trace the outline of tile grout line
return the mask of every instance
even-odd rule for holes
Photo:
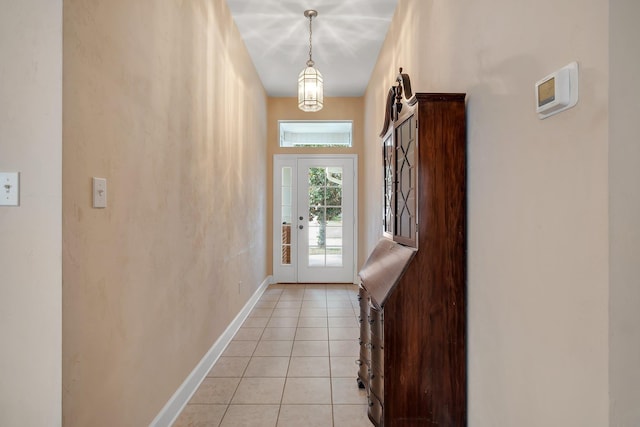
[[[265,325],[262,329],[262,331],[250,356],[246,366],[243,370],[238,383],[231,397],[223,415],[218,425],[218,427],[222,425],[231,405],[241,383],[244,378],[250,364],[253,358],[259,343],[260,342],[268,323],[272,316],[273,310],[269,317]],[[246,319],[240,327],[241,328],[245,326]]]
[[[331,360],[331,342],[329,332],[329,324],[328,307],[329,303],[328,296],[325,292],[325,303],[327,308],[326,312],[327,318],[327,345],[328,351],[329,373],[329,384],[330,388],[329,389],[331,409],[331,419],[332,427],[335,425],[334,401],[333,394],[333,376]]]
[[[289,293],[286,288],[281,287],[274,305],[271,309],[269,316],[259,316],[267,319],[260,333],[257,337],[256,345],[249,355],[247,365],[243,368],[239,381],[234,390],[218,425],[220,427],[230,413],[230,408],[235,397],[243,380],[248,379],[247,374],[252,361],[256,356],[259,344],[262,342],[266,335],[266,330],[273,319],[275,310],[280,302],[287,301],[287,305],[298,305],[297,315],[295,318],[295,328],[291,346],[288,352],[288,357],[283,386],[280,397],[275,421],[277,426],[280,421],[281,414],[283,416],[284,395],[291,371],[293,359],[293,352],[296,342],[311,341],[317,341],[313,339],[309,340],[296,340],[300,328],[318,327],[313,322],[306,320],[301,327],[302,311],[302,307],[306,301],[321,301],[325,304],[323,308],[324,314],[323,319],[327,329],[327,337],[319,342],[326,342],[327,350],[327,361],[329,370],[328,374],[329,384],[329,403],[331,406],[331,426],[335,426],[336,421],[335,402],[335,397],[333,391],[334,380],[343,377],[334,377],[334,373],[331,354],[332,350],[329,322],[329,301],[332,300],[331,305],[336,305],[330,309],[338,310],[347,308],[340,302],[342,296],[346,296],[350,304],[357,324],[357,317],[356,308],[352,302],[351,288],[344,287],[344,292],[333,292],[329,294],[328,285],[304,285],[301,287],[297,286],[291,290],[296,292]],[[292,406],[302,405],[321,406],[324,404],[316,403],[291,403]],[[320,287],[324,291],[322,296],[310,291],[315,291]],[[248,403],[240,404],[235,405],[272,405],[270,404]],[[274,338],[282,338],[282,335],[278,332],[274,332]],[[275,329],[289,328],[289,326],[271,326]],[[316,353],[307,353],[311,356],[304,357],[321,357]],[[297,291],[302,291],[302,298],[298,299]],[[349,326],[337,324],[335,328],[349,327]],[[350,341],[345,338],[336,340],[337,342]],[[334,317],[346,317],[333,312]],[[245,327],[246,318],[240,328]],[[299,301],[299,304],[294,304],[293,301]],[[315,308],[313,303],[309,303],[313,306],[308,308]],[[293,307],[282,307],[288,309]],[[306,374],[303,371],[301,375]],[[303,376],[299,378],[307,378]]]
[[[288,375],[286,375],[285,376],[284,381],[280,397],[280,401],[278,407],[278,412],[276,418],[276,425],[273,427],[277,427],[278,423],[279,423],[280,417],[282,410],[282,404],[286,387]],[[293,341],[292,343],[289,358],[289,363],[287,367],[287,374],[288,374],[288,370],[290,365],[290,361],[291,353],[293,349]],[[278,304],[281,300],[282,296],[284,293],[284,288],[280,295],[278,300]],[[295,339],[295,330],[294,332],[294,341]],[[296,320],[296,324],[297,326],[297,322]],[[276,306],[277,308],[277,303]]]

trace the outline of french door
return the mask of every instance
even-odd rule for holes
[[[324,283],[353,283],[355,278],[356,194],[356,169],[357,155],[318,156],[276,155],[274,159],[274,229],[273,238],[274,278],[279,282]]]

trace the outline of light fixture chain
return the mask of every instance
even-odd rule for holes
[[[298,106],[302,111],[309,112],[315,112],[323,109],[323,78],[321,73],[313,66],[315,65],[312,58],[313,47],[312,43],[313,27],[313,18],[318,16],[318,11],[310,9],[304,11],[304,16],[309,19],[309,56],[305,67],[300,73],[298,77]]]
[[[312,16],[309,16],[309,57],[309,61],[312,61]]]

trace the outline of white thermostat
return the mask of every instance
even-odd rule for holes
[[[572,107],[576,105],[578,100],[578,66],[577,62],[573,62],[540,80],[535,84],[536,104],[536,111],[540,119],[543,119]]]

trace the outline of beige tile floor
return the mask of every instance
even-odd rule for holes
[[[357,387],[356,378],[359,343],[357,287],[353,285],[272,285],[265,292],[253,310],[176,421],[173,427],[369,427],[365,392]]]

